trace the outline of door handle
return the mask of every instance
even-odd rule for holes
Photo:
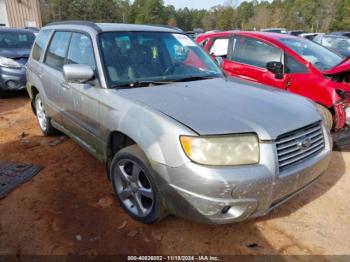
[[[69,84],[63,83],[61,83],[61,87],[65,88],[66,89],[70,89],[70,88]]]

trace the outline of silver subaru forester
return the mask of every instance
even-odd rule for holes
[[[42,29],[34,44],[28,64],[27,87],[40,127],[45,135],[53,135],[60,131],[64,133],[106,164],[108,176],[122,206],[130,216],[144,223],[155,222],[169,213],[204,223],[230,223],[265,214],[304,189],[324,173],[329,163],[332,144],[330,137],[314,104],[304,98],[258,84],[225,77],[215,62],[193,41],[176,28],[139,25],[115,24],[97,24],[90,22],[73,21],[50,24]]]

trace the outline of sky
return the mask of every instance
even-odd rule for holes
[[[223,4],[227,2],[227,0],[164,0],[165,5],[174,5],[176,9],[187,7],[191,9],[191,8],[198,9],[208,9],[213,6],[220,4]]]

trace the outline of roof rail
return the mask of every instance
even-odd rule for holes
[[[69,20],[65,21],[59,21],[50,23],[45,26],[62,25],[80,25],[87,26],[92,28],[98,32],[100,32],[102,31],[100,27],[95,23],[90,21],[76,20]]]

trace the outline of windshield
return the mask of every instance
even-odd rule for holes
[[[32,33],[20,33],[12,31],[4,32],[0,32],[0,48],[25,48],[29,49],[32,47],[35,37],[36,36]]]
[[[332,68],[340,63],[344,58],[336,53],[324,47],[309,40],[300,38],[301,39],[290,38],[280,39],[280,41],[297,53],[306,60],[313,64],[317,68],[320,70],[327,70]]]
[[[129,84],[151,81],[158,82],[162,82],[179,81],[187,79],[194,79],[221,77],[222,73],[220,69],[206,53],[192,40],[186,35],[174,33],[148,32],[106,32],[99,35],[99,39],[102,55],[109,83],[111,87],[116,87]]]
[[[337,49],[341,49],[350,50],[350,39],[341,37],[324,37],[323,45],[330,48]]]

